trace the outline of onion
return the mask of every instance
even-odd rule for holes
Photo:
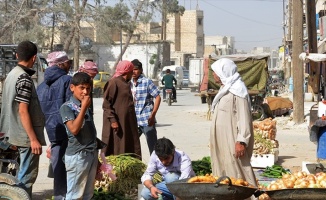
[[[304,188],[307,188],[309,184],[310,183],[306,180],[303,180],[300,185],[301,186]]]
[[[318,172],[320,173],[316,173],[315,177],[316,175],[316,177],[323,176],[326,174],[323,172]]]
[[[285,174],[281,177],[284,179],[288,179],[291,175],[289,174]]]
[[[309,182],[309,184],[316,184],[316,180],[310,179],[312,180],[308,180]]]
[[[278,190],[279,188],[277,184],[271,184],[270,186],[270,190]]]
[[[326,180],[326,175],[319,175],[317,178],[318,183],[319,182],[323,180]]]
[[[297,179],[294,184],[296,185],[300,185],[303,180],[304,179]]]
[[[298,179],[293,175],[292,175],[288,178],[292,181],[294,182]]]
[[[306,179],[309,180],[316,180],[315,176],[312,174],[310,174],[306,176]]]
[[[326,188],[326,180],[322,180],[318,183],[320,184],[322,188]]]
[[[308,188],[318,188],[317,184],[310,184],[309,183]]]
[[[295,175],[297,178],[303,178],[304,176],[302,172],[296,172]]]
[[[286,180],[285,182],[284,180],[284,186],[287,188],[293,188],[294,186],[294,182],[290,180]]]

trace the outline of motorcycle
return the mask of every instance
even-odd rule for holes
[[[2,138],[0,138],[0,200],[4,199],[9,200],[15,200],[19,199],[24,200],[31,200],[31,197],[29,195],[23,188],[19,187],[20,182],[17,178],[19,167],[19,153],[17,149],[15,150],[9,147],[10,145],[7,144],[6,139]],[[9,148],[4,148],[5,146]]]
[[[173,96],[172,93],[173,92],[172,89],[165,89],[166,95],[167,96],[166,101],[169,107],[170,106],[171,106],[174,101],[175,103],[175,100],[171,97]]]

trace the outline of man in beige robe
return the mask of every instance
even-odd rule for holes
[[[217,176],[226,176],[243,179],[253,186],[257,186],[256,179],[250,163],[250,159],[253,151],[254,139],[250,106],[250,99],[246,87],[237,71],[237,67],[233,61],[229,59],[223,58],[212,64],[212,68],[219,80],[222,86],[213,101],[212,106],[213,116],[210,134],[210,146],[212,166],[212,173]],[[253,196],[252,199],[256,199]]]

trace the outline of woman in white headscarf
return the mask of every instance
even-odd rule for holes
[[[222,58],[212,64],[212,68],[218,78],[221,85],[222,85],[218,93],[215,97],[212,104],[213,117],[212,121],[210,137],[210,146],[213,174],[219,176],[225,175],[231,177],[244,179],[252,185],[256,186],[256,179],[251,166],[250,161],[253,149],[254,139],[252,120],[249,95],[247,89],[238,72],[236,64],[231,60],[226,58]]]

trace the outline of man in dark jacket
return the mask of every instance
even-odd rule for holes
[[[50,159],[52,164],[54,183],[54,200],[64,199],[67,191],[66,169],[63,160],[62,161],[67,145],[68,139],[64,125],[61,118],[59,110],[62,104],[70,99],[71,96],[70,85],[71,76],[67,75],[69,71],[71,64],[65,51],[53,52],[48,55],[47,60],[50,66],[45,70],[44,81],[38,86],[37,91],[42,110],[46,119],[46,125],[45,125],[49,140],[51,143],[51,155]]]

